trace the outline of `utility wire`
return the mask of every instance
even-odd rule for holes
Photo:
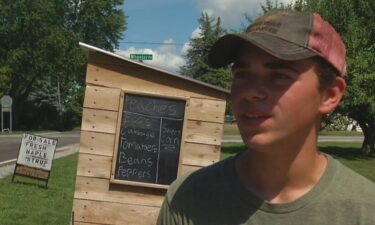
[[[142,44],[157,45],[177,45],[181,46],[186,45],[190,45],[190,43],[170,43],[154,42],[145,42],[129,41],[120,41],[119,43],[135,44]]]

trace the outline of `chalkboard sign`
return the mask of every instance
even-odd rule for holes
[[[170,99],[156,97],[126,94],[124,100],[118,144],[117,155],[114,168],[114,180],[121,180],[157,184],[164,185],[168,185],[177,178],[183,125],[186,102],[184,100]]]

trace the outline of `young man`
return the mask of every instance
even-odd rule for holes
[[[322,117],[333,111],[340,101],[346,88],[344,77],[346,71],[345,54],[345,47],[340,37],[334,29],[317,14],[282,11],[273,11],[257,19],[244,33],[227,35],[221,38],[214,44],[209,56],[210,64],[214,67],[224,66],[232,63],[233,80],[231,94],[233,111],[243,140],[247,148],[244,152],[213,165],[197,171],[174,182],[169,189],[159,215],[158,224],[163,225],[177,224],[182,225],[234,225],[239,224],[286,225],[332,225],[375,224],[375,186],[372,182],[348,169],[331,157],[319,152],[317,148],[317,138]]]

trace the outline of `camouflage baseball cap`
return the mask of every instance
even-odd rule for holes
[[[244,43],[250,43],[258,47],[276,57],[285,60],[298,60],[316,56],[320,56],[334,67],[343,76],[346,72],[346,53],[345,46],[339,35],[329,23],[323,20],[319,14],[315,13],[298,12],[286,10],[271,11],[255,20],[243,33],[235,33],[225,35],[215,42],[209,53],[209,66],[216,68],[225,66],[235,61],[239,50],[244,46]]]

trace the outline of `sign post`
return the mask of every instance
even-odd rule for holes
[[[139,60],[141,62],[144,60],[151,60],[153,59],[153,55],[151,54],[130,54],[130,58],[134,60]]]
[[[1,99],[1,130],[2,132],[7,131],[12,132],[12,98],[8,95],[4,95]],[[4,128],[4,112],[9,112],[10,117],[9,122],[9,127],[5,129]]]
[[[15,169],[13,174],[12,181],[13,183],[15,175],[17,175],[34,178],[40,180],[46,181],[45,187],[47,188],[48,181],[57,144],[57,139],[44,137],[36,135],[28,134],[23,134],[22,140],[16,163]]]

